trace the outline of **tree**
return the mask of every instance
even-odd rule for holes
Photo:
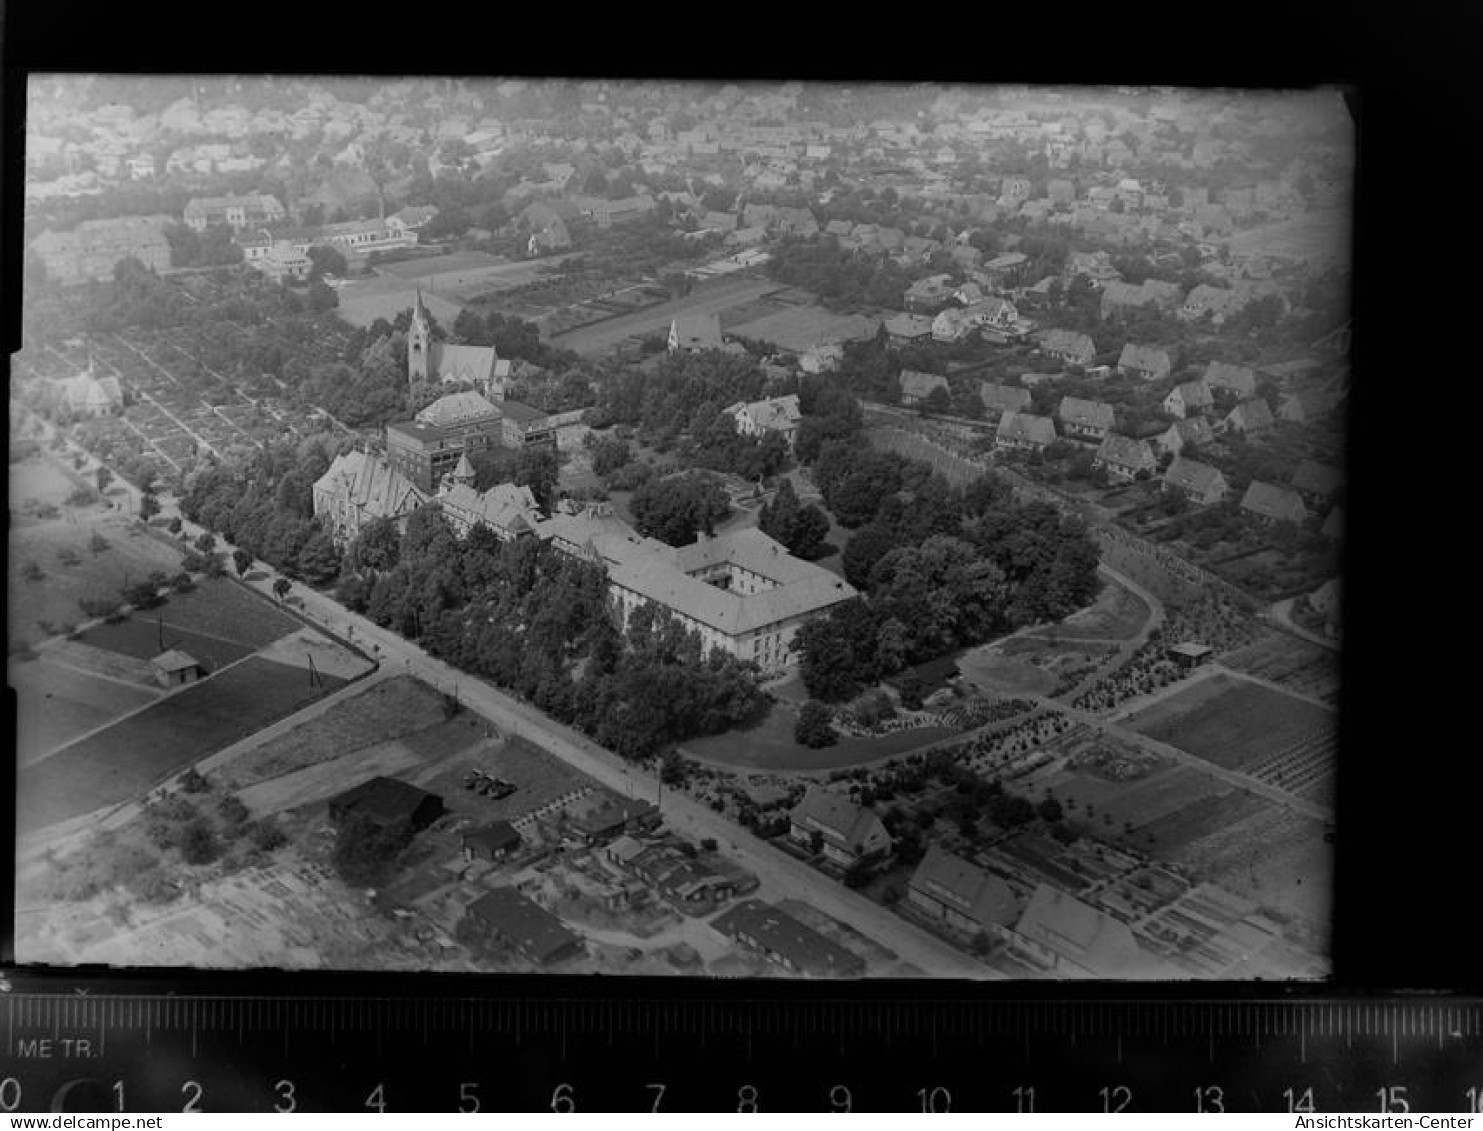
[[[185,826],[180,835],[180,849],[183,861],[194,866],[206,865],[217,859],[221,852],[221,847],[217,837],[210,824],[199,817]]]
[[[252,564],[254,559],[252,553],[240,548],[233,550],[232,558],[234,566],[239,576],[245,576]]]
[[[178,783],[182,791],[189,794],[198,794],[208,792],[211,787],[209,781],[191,766],[179,778]]]
[[[112,473],[107,467],[101,466],[96,470],[96,481],[99,494],[106,494],[108,488],[114,478]]]
[[[273,591],[281,602],[292,588],[291,582],[287,578],[279,577],[274,582],[272,587]]]
[[[1047,797],[1041,801],[1037,807],[1037,812],[1040,818],[1049,823],[1055,823],[1063,818],[1063,810],[1061,804],[1054,798]]]
[[[215,537],[211,532],[207,531],[201,534],[193,543],[194,547],[203,554],[210,553],[215,549],[216,543]]]
[[[89,540],[89,548],[92,553],[99,554],[104,552],[110,549],[110,543],[99,532],[94,531]]]
[[[158,499],[151,493],[145,492],[141,497],[139,507],[139,517],[146,522],[159,513],[161,508]]]
[[[951,411],[952,406],[950,394],[947,388],[939,385],[933,388],[921,402],[921,412],[926,413],[947,413]]]
[[[413,838],[409,828],[384,828],[361,814],[351,814],[341,824],[332,854],[332,863],[336,871],[347,884],[362,888],[380,888],[389,877],[397,859]]]
[[[311,281],[317,282],[326,275],[342,277],[348,273],[348,264],[343,254],[332,246],[316,244],[309,247],[306,253],[313,264],[309,277]]]
[[[639,533],[656,538],[672,546],[682,546],[694,542],[698,533],[713,534],[716,526],[731,513],[730,502],[721,487],[709,479],[694,474],[671,479],[647,481],[635,493],[630,504]]]
[[[794,738],[799,744],[813,748],[834,745],[837,741],[837,735],[831,724],[833,714],[826,705],[811,699],[804,704],[800,711],[794,730]]]

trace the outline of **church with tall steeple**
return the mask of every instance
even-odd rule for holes
[[[414,383],[421,381],[439,383],[468,382],[485,395],[498,399],[502,397],[504,385],[510,374],[510,362],[499,359],[494,346],[455,345],[435,340],[432,333],[431,318],[418,288],[407,338],[409,380]]]

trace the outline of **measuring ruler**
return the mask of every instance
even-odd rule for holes
[[[448,984],[386,977],[382,993],[335,993],[333,975],[295,983],[333,987],[324,993],[270,992],[187,983],[184,989],[13,978],[0,998],[0,1111],[818,1111],[1074,1111],[1479,1112],[1483,1103],[1483,997],[1427,996],[1359,997],[1318,991],[1220,997],[1162,989],[970,986],[923,983],[866,988],[836,985],[605,980],[532,989],[528,980]]]

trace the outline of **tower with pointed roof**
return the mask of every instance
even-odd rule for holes
[[[419,288],[418,289],[407,339],[408,343],[408,364],[409,380],[414,383],[429,380],[430,358],[433,346],[430,322]]]

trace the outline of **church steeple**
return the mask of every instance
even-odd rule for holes
[[[429,380],[430,358],[432,348],[431,329],[428,314],[418,286],[407,339],[409,380],[414,383]]]

